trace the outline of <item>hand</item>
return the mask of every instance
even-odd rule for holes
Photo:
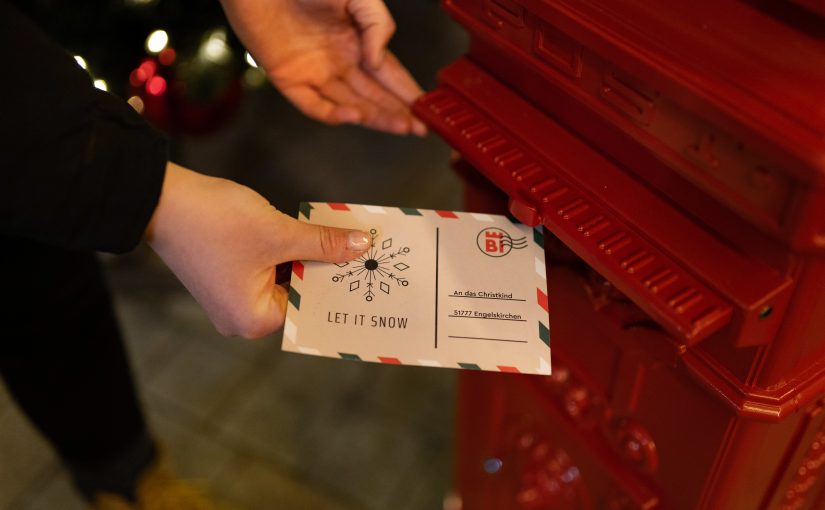
[[[359,123],[371,128],[397,134],[426,134],[426,126],[412,116],[409,106],[422,92],[410,74],[386,48],[396,26],[382,0],[222,0],[225,12],[236,33],[273,84],[297,107],[308,116],[330,124]]]
[[[306,259],[333,262],[343,262],[357,257],[370,247],[371,239],[364,232],[312,225],[300,222],[278,211],[255,191],[228,180],[210,177],[188,170],[173,163],[168,163],[160,200],[146,232],[147,241],[177,276],[203,308],[218,331],[225,335],[237,335],[249,338],[262,337],[283,327],[287,303],[287,291],[275,283],[275,266],[281,262]]]

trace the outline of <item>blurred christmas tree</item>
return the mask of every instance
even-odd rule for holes
[[[229,28],[219,3],[193,0],[126,0],[90,1],[29,0],[16,2],[17,6],[39,24],[89,71],[98,86],[122,97],[155,125],[173,135],[209,132],[226,123],[237,107],[244,84],[255,86],[265,83],[262,72],[257,69]]]

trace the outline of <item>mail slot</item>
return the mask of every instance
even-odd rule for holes
[[[820,453],[825,437],[825,291],[823,176],[825,169],[825,41],[804,2],[768,6],[752,2],[529,0],[445,0],[442,5],[471,35],[470,53],[441,70],[438,87],[418,100],[414,111],[457,152],[454,165],[465,178],[468,210],[509,213],[521,222],[545,227],[553,370],[550,378],[461,373],[456,482],[464,509],[652,508],[825,508],[825,456]]]

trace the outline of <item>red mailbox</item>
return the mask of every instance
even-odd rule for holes
[[[456,485],[465,509],[825,509],[825,200],[825,12],[816,2],[600,0],[445,0],[443,7],[472,34],[469,54],[440,72],[440,87],[416,102],[415,111],[458,152],[456,166],[466,177],[469,209],[509,212],[526,224],[546,226],[553,373],[551,377],[461,373]]]

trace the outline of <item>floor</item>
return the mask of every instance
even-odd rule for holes
[[[204,483],[217,496],[244,509],[418,510],[439,508],[451,485],[455,372],[443,369],[374,365],[281,353],[279,334],[256,342],[223,338],[214,331],[202,311],[152,252],[144,247],[125,257],[104,256],[139,387],[152,427],[174,460],[181,476]],[[371,133],[356,127],[328,128],[301,117],[272,89],[249,90],[235,118],[220,131],[207,136],[181,138],[176,145],[175,160],[205,173],[233,178],[258,190],[278,207],[294,215],[300,200],[349,202],[425,208],[454,209],[461,207],[461,185],[447,165],[450,150],[434,135],[422,140]],[[34,432],[0,386],[0,510],[84,509],[49,446]],[[463,52],[465,35],[439,10],[436,1],[408,2],[388,2],[400,26],[392,47],[427,89],[433,87],[436,70]]]

